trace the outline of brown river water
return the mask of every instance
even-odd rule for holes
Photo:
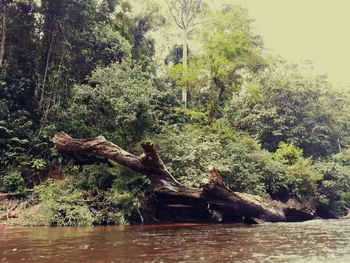
[[[69,228],[20,228],[0,227],[0,262],[46,262],[50,263],[63,262],[93,262],[97,263],[118,262],[309,262],[350,262],[350,220],[316,220],[302,223],[281,223],[250,226],[229,224],[191,224],[153,225],[122,227],[91,227]]]

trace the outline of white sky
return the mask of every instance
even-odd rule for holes
[[[254,26],[263,38],[266,47],[275,51],[288,60],[296,62],[304,60],[311,60],[319,73],[328,75],[329,79],[332,83],[350,83],[350,0],[242,0],[238,1],[234,0],[223,0],[219,2],[234,3],[240,2],[248,9],[250,17],[255,19]]]

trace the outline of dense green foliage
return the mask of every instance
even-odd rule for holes
[[[156,2],[137,14],[132,12],[132,5],[126,1],[68,0],[9,0],[1,2],[0,40],[5,45],[0,70],[0,191],[25,200],[23,204],[27,224],[35,226],[42,225],[67,226],[101,224],[125,224],[143,221],[139,212],[143,198],[152,192],[149,182],[143,177],[102,158],[87,156],[65,156],[50,153],[50,139],[56,132],[63,131],[78,137],[104,136],[129,151],[139,153],[139,142],[148,139],[154,141],[164,162],[175,177],[186,185],[200,187],[208,182],[208,165],[215,165],[230,189],[254,194],[287,202],[291,198],[303,202],[313,197],[321,208],[342,215],[350,205],[350,97],[348,93],[335,91],[324,76],[314,75],[307,65],[294,65],[266,55],[261,38],[255,34],[246,11],[239,6],[228,6],[218,11],[204,9],[206,20],[193,30],[203,46],[198,50],[189,46],[188,67],[184,68],[182,62],[183,47],[172,42],[163,67],[156,59],[156,42],[147,33],[173,21],[168,13],[163,13]],[[187,109],[181,106],[181,90],[185,85],[189,93]]]
[[[273,151],[277,148],[280,141],[290,142],[302,148],[306,155],[315,157],[322,156],[327,156],[338,151],[340,146],[348,147],[348,142],[345,138],[349,132],[347,124],[343,126],[338,120],[339,116],[346,113],[348,102],[347,96],[341,96],[331,91],[328,83],[321,77],[304,77],[297,66],[281,64],[277,64],[269,67],[259,74],[248,77],[239,93],[234,96],[228,115],[230,122],[237,128],[248,132],[261,141],[265,149]]]
[[[32,194],[25,205],[29,207],[35,207],[25,213],[26,221],[23,223],[34,226],[73,226],[99,224],[126,224],[129,222],[141,222],[138,210],[140,203],[138,198],[148,190],[147,183],[139,176],[117,167],[111,163],[105,164],[87,165],[80,170],[78,167],[71,167],[69,172],[71,176],[63,181],[55,181],[51,179],[35,188]]]
[[[245,135],[239,135],[222,122],[218,122],[213,125],[202,128],[194,126],[186,126],[181,129],[170,130],[158,136],[160,152],[164,160],[175,177],[184,183],[193,186],[200,186],[208,182],[208,165],[214,165],[219,170],[227,185],[231,190],[273,197],[282,200],[293,198],[303,201],[308,197],[317,195],[317,182],[322,179],[322,174],[317,171],[310,159],[303,158],[302,151],[291,144],[282,143],[274,154],[262,149],[257,142]]]
[[[105,133],[111,133],[110,137],[124,144],[138,141],[143,137],[145,132],[152,128],[155,122],[154,110],[155,111],[157,91],[150,76],[143,72],[139,65],[132,65],[126,61],[119,64],[111,64],[109,67],[96,69],[87,80],[87,84],[79,86],[75,86],[73,90],[73,101],[67,113],[66,119],[72,120],[74,124],[70,123],[66,129],[70,132],[80,132],[79,127],[85,130],[89,127],[95,127],[97,134]],[[85,134],[85,136],[90,136],[93,134]],[[70,131],[73,127],[75,129]]]

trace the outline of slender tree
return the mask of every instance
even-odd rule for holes
[[[183,37],[183,54],[182,59],[183,57],[183,69],[186,73],[188,62],[188,44],[189,34],[193,28],[201,22],[196,19],[203,8],[203,0],[167,0],[167,5],[170,13],[177,27],[182,31]],[[187,107],[188,101],[188,92],[186,84],[182,88],[182,101],[185,107]]]
[[[1,1],[0,11],[1,17],[1,28],[2,26],[1,35],[0,54],[0,68],[2,68],[4,63],[5,53],[6,45],[7,27],[7,22],[6,5],[8,1]]]

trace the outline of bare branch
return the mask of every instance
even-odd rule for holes
[[[169,4],[169,1],[167,0],[166,1],[169,12],[173,19],[175,23],[180,29],[184,29],[182,25],[178,19],[179,13],[177,16],[174,12],[176,11],[179,12],[179,10],[177,10],[176,6],[173,0]]]

